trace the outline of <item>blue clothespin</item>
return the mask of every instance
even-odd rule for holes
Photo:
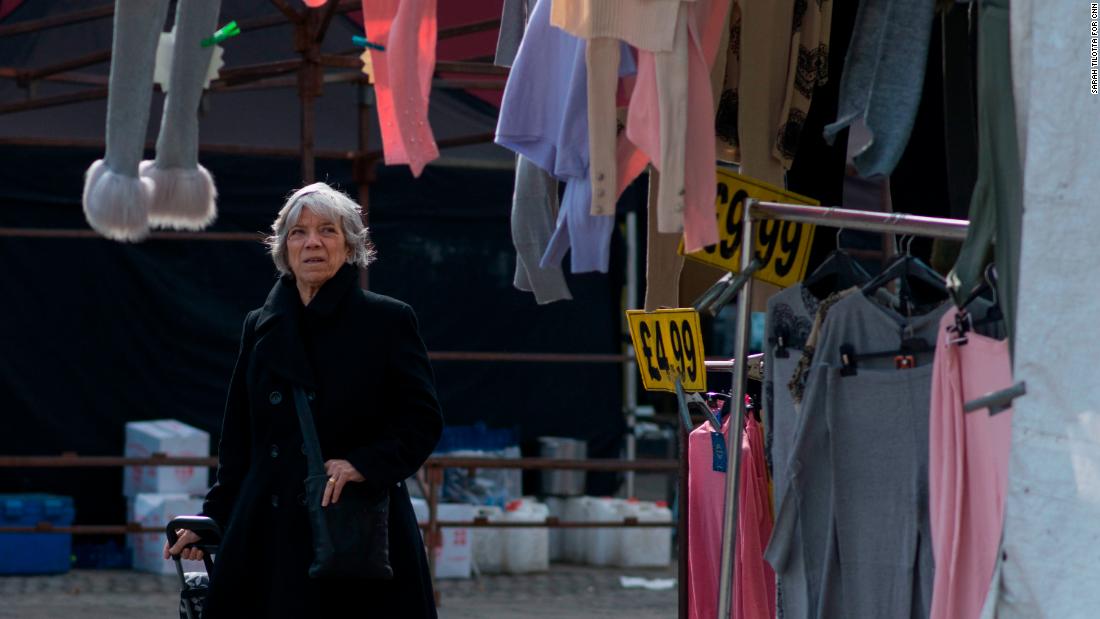
[[[362,47],[373,49],[379,51],[383,51],[385,50],[384,46],[368,41],[366,37],[355,35],[352,38],[353,44]]]

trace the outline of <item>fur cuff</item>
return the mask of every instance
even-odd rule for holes
[[[103,160],[96,160],[86,172],[83,196],[83,208],[86,219],[91,227],[105,237],[117,241],[140,241],[149,233],[149,209],[153,195],[153,186],[150,180],[120,174],[109,169]]]
[[[140,175],[155,185],[149,218],[151,226],[161,228],[199,230],[204,228],[216,219],[216,188],[212,177],[208,171],[200,165],[195,169],[179,168],[160,169],[154,161],[142,161],[140,168]]]

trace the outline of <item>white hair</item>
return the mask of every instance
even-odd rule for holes
[[[273,234],[265,239],[275,265],[280,273],[293,275],[287,260],[286,244],[289,231],[299,220],[303,207],[308,207],[315,215],[340,222],[349,252],[347,263],[366,268],[377,256],[369,235],[369,229],[363,224],[361,207],[346,194],[321,181],[298,189],[285,202],[272,226]]]

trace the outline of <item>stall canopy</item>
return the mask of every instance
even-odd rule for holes
[[[262,304],[275,272],[258,239],[300,177],[297,157],[299,104],[294,88],[209,93],[204,104],[200,138],[204,145],[274,147],[269,156],[232,154],[231,148],[205,148],[199,158],[217,179],[219,217],[206,236],[120,245],[89,234],[79,205],[83,171],[102,153],[105,99],[0,115],[0,289],[5,308],[0,314],[0,388],[7,394],[0,454],[121,454],[125,421],[174,417],[211,432],[216,444],[225,392],[246,311]],[[406,300],[416,309],[429,351],[620,353],[621,260],[614,258],[611,274],[570,277],[574,301],[539,307],[530,295],[511,288],[515,256],[508,227],[512,188],[511,154],[488,143],[444,150],[442,159],[414,180],[406,168],[377,167],[370,189],[370,225],[381,257],[368,274],[370,289]],[[623,431],[620,365],[609,363],[573,364],[436,361],[438,386],[447,423],[517,428],[526,446],[548,434],[588,439],[592,456],[617,456]],[[0,492],[36,490],[76,495],[79,521],[122,522],[121,471],[110,469],[38,470],[0,469]],[[327,83],[317,105],[317,177],[357,196],[352,163],[340,154],[358,148],[358,84]],[[110,18],[37,32],[0,37],[2,65],[23,68],[46,66],[111,47]],[[430,119],[437,138],[491,133],[496,122],[493,94],[441,89],[432,94]],[[243,33],[225,44],[227,67],[295,58],[290,25]],[[0,20],[0,26],[89,8],[81,1],[28,0]],[[441,58],[474,59],[491,54],[496,32],[483,32],[440,44]],[[277,14],[269,1],[223,0],[222,22]],[[334,19],[324,43],[334,54],[349,51],[351,36],[362,32],[351,18]],[[499,17],[500,1],[479,3],[440,3],[463,21]],[[40,80],[29,88],[35,98],[90,88],[88,84]],[[12,79],[0,79],[0,108],[28,96]],[[70,72],[89,83],[108,74],[107,62]],[[149,141],[156,140],[160,94],[151,113]],[[215,236],[221,233],[256,233],[250,240]],[[614,256],[621,256],[621,242],[616,234]],[[369,148],[380,148],[375,130]],[[0,1],[0,15],[13,4]]]

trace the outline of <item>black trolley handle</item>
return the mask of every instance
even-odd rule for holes
[[[176,530],[181,529],[189,530],[199,535],[201,539],[198,543],[188,545],[188,547],[196,547],[203,551],[203,560],[208,574],[213,574],[213,566],[210,554],[217,552],[221,539],[221,530],[218,524],[211,518],[202,516],[178,516],[168,522],[165,529],[170,547],[175,545],[179,538]],[[173,556],[181,583],[185,583],[180,555]]]

